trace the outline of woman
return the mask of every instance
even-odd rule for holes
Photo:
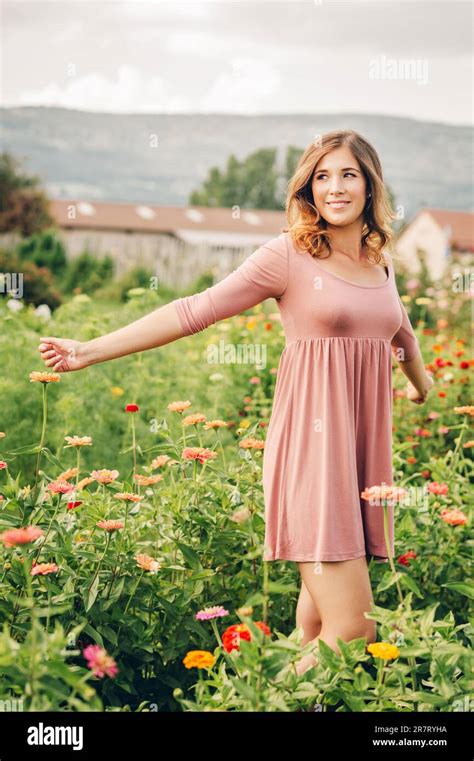
[[[295,622],[304,630],[302,645],[320,638],[337,651],[337,637],[345,641],[364,636],[369,643],[376,640],[376,623],[364,617],[373,602],[367,563],[371,557],[387,561],[382,509],[360,498],[365,488],[392,484],[392,353],[408,379],[407,398],[417,404],[423,403],[433,382],[425,369],[418,342],[396,287],[393,264],[386,249],[393,237],[390,227],[391,211],[376,150],[361,136],[351,130],[326,133],[304,151],[288,187],[286,206],[288,228],[257,250],[222,281],[200,293],[177,299],[123,328],[87,342],[45,337],[38,348],[47,366],[58,372],[75,371],[90,365],[159,346],[200,331],[219,320],[235,315],[273,296],[277,300],[287,341],[280,358],[272,412],[263,459],[263,482],[265,501],[265,560],[290,559],[298,564],[302,581]],[[390,554],[394,545],[393,506],[388,506]],[[312,654],[299,661],[296,672],[302,673],[316,662]]]

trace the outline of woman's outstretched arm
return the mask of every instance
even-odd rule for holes
[[[149,314],[117,330],[86,342],[53,337],[42,337],[38,349],[47,367],[56,372],[67,372],[81,369],[87,366],[158,347],[200,331],[220,320],[240,313],[271,297],[281,298],[287,284],[288,256],[286,241],[282,235],[259,248],[236,269],[221,281],[201,292],[177,299],[155,310]]]
[[[167,344],[185,335],[177,311],[172,301],[139,319],[119,329],[86,342],[52,337],[42,337],[38,348],[46,366],[57,372],[65,372],[78,370],[91,365],[121,357],[129,354],[143,351]]]

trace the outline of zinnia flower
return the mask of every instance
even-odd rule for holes
[[[105,484],[111,483],[116,480],[119,474],[119,470],[113,470],[101,469],[99,470],[95,470],[90,473],[91,477],[100,483]]]
[[[192,405],[191,401],[187,400],[188,401],[176,401],[171,403],[167,405],[167,409],[171,411],[175,411],[179,413],[181,413]]]
[[[376,485],[365,489],[361,494],[361,498],[370,502],[371,505],[378,504],[382,501],[387,500],[388,503],[400,501],[404,499],[407,495],[406,489],[392,485],[383,484],[382,486]]]
[[[171,458],[167,455],[159,455],[153,460],[152,461],[150,466],[152,470],[157,468],[160,467],[168,462]]]
[[[62,481],[59,480],[51,482],[47,485],[46,490],[52,493],[59,494],[65,494],[74,491],[75,487],[74,485],[67,482],[68,481]]]
[[[255,449],[264,449],[265,445],[265,442],[256,438],[252,436],[249,436],[239,442],[239,447],[246,449],[252,448]]]
[[[195,413],[185,417],[182,421],[183,425],[196,425],[201,422],[206,422],[206,415],[199,413]]]
[[[128,413],[135,413],[139,411],[139,409],[138,405],[134,404],[127,404],[125,410]]]
[[[446,495],[449,490],[449,485],[446,483],[441,483],[434,481],[427,484],[427,488],[429,492],[438,495]]]
[[[183,663],[186,668],[205,668],[207,669],[212,668],[216,660],[215,656],[208,651],[200,650],[193,650],[188,652],[183,660]]]
[[[82,503],[82,501],[68,501],[67,505],[67,509],[70,510],[74,509],[81,505]]]
[[[370,643],[367,647],[368,652],[371,653],[374,657],[379,658],[385,660],[390,660],[399,657],[400,651],[397,646],[389,643],[379,642],[375,643]]]
[[[150,556],[146,554],[137,554],[135,557],[138,566],[144,570],[152,573],[156,573],[161,567],[161,564]]]
[[[97,645],[90,644],[83,651],[83,656],[87,661],[87,665],[94,675],[101,678],[107,675],[112,678],[116,676],[118,672],[118,668],[116,663],[112,657],[108,654],[106,650]]]
[[[195,616],[196,620],[208,620],[229,615],[229,611],[227,611],[223,606],[219,605],[201,609]]]
[[[217,452],[201,447],[187,447],[183,449],[182,454],[183,459],[188,460],[198,460],[202,464],[207,460],[211,459],[215,459],[217,456]]]
[[[204,424],[203,428],[207,430],[209,429],[213,429],[223,427],[228,427],[228,423],[225,421],[220,419],[216,419],[214,420],[208,421]]]
[[[398,563],[405,566],[409,566],[410,565],[409,560],[411,559],[415,559],[417,556],[415,552],[411,550],[409,550],[404,554],[399,556],[398,561]]]
[[[31,569],[31,575],[35,576],[36,575],[47,575],[51,573],[56,573],[60,568],[54,563],[43,563],[37,564],[35,563]]]
[[[64,445],[64,448],[73,447],[77,447],[88,446],[92,445],[92,438],[89,436],[85,436],[81,437],[76,435],[72,436],[66,436],[65,439],[68,443],[67,445]]]
[[[149,486],[159,482],[159,481],[163,480],[163,475],[148,476],[140,474],[134,474],[134,480],[140,485],[145,486]]]
[[[124,528],[124,523],[120,521],[116,520],[101,520],[96,523],[97,526],[109,532],[115,531]]]
[[[95,480],[94,478],[90,477],[85,477],[78,482],[76,487],[77,491],[82,489],[87,485],[94,482]]]
[[[18,545],[22,545],[30,543],[34,541],[38,538],[43,535],[44,531],[40,528],[35,526],[29,526],[20,528],[7,530],[0,534],[0,540],[4,542],[5,546],[9,547]]]
[[[467,405],[465,406],[460,406],[454,407],[454,412],[462,414],[467,414],[471,416],[474,416],[474,405]]]
[[[125,501],[135,502],[135,503],[139,502],[144,498],[139,495],[129,492],[119,492],[114,495],[116,499],[119,499]]]
[[[225,651],[230,652],[235,649],[240,650],[240,640],[242,639],[247,641],[251,641],[251,632],[249,626],[245,623],[240,623],[228,627],[222,635],[222,640]],[[266,635],[270,635],[270,630],[266,624],[260,621],[255,623],[256,626],[263,631]]]
[[[443,509],[440,514],[442,520],[450,525],[463,525],[467,523],[467,517],[461,510],[457,509],[453,509],[451,510],[447,509]]]
[[[46,383],[57,382],[61,380],[61,376],[57,373],[51,372],[42,372],[34,371],[29,374],[30,382],[39,382]]]
[[[67,481],[74,477],[78,474],[78,469],[76,466],[65,471],[58,476],[55,480],[58,481]]]

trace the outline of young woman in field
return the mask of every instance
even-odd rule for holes
[[[265,560],[286,559],[297,563],[302,579],[296,612],[296,624],[304,630],[303,646],[320,638],[337,651],[337,637],[345,641],[364,636],[368,642],[376,641],[376,623],[364,617],[373,602],[369,573],[369,559],[387,562],[382,507],[360,498],[366,487],[392,485],[392,355],[407,377],[407,400],[422,405],[433,382],[425,369],[418,342],[397,289],[392,258],[388,252],[393,236],[390,225],[392,215],[377,152],[363,137],[352,131],[328,132],[306,148],[289,183],[286,202],[288,225],[284,232],[260,247],[222,281],[199,293],[173,301],[120,329],[87,342],[51,337],[42,338],[39,350],[46,365],[56,372],[75,371],[94,364],[158,347],[205,329],[211,324],[239,313],[271,297],[276,299],[287,340],[279,363],[272,413],[267,433],[263,464],[263,483],[265,502]],[[393,505],[388,505],[390,554],[394,552]],[[298,674],[315,664],[315,655],[306,655],[297,665]]]

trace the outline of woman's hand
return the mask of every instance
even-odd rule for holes
[[[46,366],[54,372],[67,372],[79,370],[90,365],[90,359],[87,344],[76,340],[51,337],[41,337],[41,342],[38,348]]]
[[[428,381],[426,386],[424,392],[420,392],[410,381],[407,382],[406,387],[406,395],[407,399],[417,404],[422,404],[426,401],[429,391],[434,384],[434,380],[431,374],[428,374]]]

